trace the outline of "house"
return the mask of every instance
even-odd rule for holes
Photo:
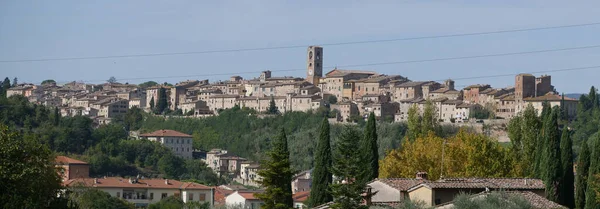
[[[310,191],[301,191],[303,192],[298,192],[294,194],[293,194],[292,198],[294,203],[294,208],[302,209],[306,209],[309,207],[305,204],[308,199],[310,195]]]
[[[68,180],[62,183],[67,187],[76,187],[81,186],[88,187],[92,187],[108,193],[114,197],[121,198],[133,204],[137,207],[146,207],[150,204],[158,202],[162,199],[171,196],[180,197],[185,203],[192,202],[199,202],[203,203],[208,202],[212,207],[214,204],[214,189],[207,186],[191,182],[184,182],[166,179],[145,179],[131,178],[127,179],[118,177],[108,177],[104,178],[80,178]]]
[[[340,102],[331,105],[331,109],[335,109],[339,111],[339,115],[342,121],[349,121],[351,116],[360,114],[358,108],[356,104],[348,101],[343,101],[345,102]]]
[[[547,95],[535,97],[524,98],[523,100],[527,105],[531,104],[537,111],[538,114],[541,114],[543,107],[543,102],[548,102],[551,107],[558,106],[562,108],[567,114],[571,118],[575,117],[577,108],[578,100],[572,98],[564,97],[564,101],[562,96],[555,94],[547,94]]]
[[[187,134],[172,130],[158,130],[153,132],[139,135],[140,137],[147,140],[159,142],[164,146],[172,150],[174,154],[180,157],[187,159],[192,159],[192,154],[193,150],[192,145],[192,136]]]
[[[352,83],[347,81],[367,78],[377,74],[376,72],[370,71],[348,70],[336,69],[326,73],[325,78],[323,78],[319,85],[321,89],[324,93],[329,94],[336,96],[338,100],[342,100],[343,98],[352,99],[354,95],[353,96],[353,91],[354,87]]]
[[[423,91],[423,85],[424,85],[430,82],[431,81],[409,81],[411,82],[407,82],[401,83],[393,87],[393,101],[399,102],[403,100],[413,100],[419,98],[424,98]]]
[[[463,100],[467,103],[473,103],[480,104],[480,92],[482,92],[487,89],[491,88],[491,86],[487,84],[474,84],[476,85],[471,85],[464,88],[463,91]],[[485,98],[481,98],[482,101]]]
[[[224,206],[226,203],[226,196],[227,196],[235,192],[236,191],[226,189],[219,187],[213,187],[214,191],[214,205],[217,206]]]
[[[455,196],[461,193],[474,194],[486,191],[510,191],[531,192],[543,196],[545,195],[545,187],[543,181],[539,179],[521,178],[450,178],[433,181],[427,179],[427,174],[424,172],[418,172],[416,178],[412,179],[407,178],[385,179],[377,179],[367,184],[374,194],[371,199],[371,202],[402,202],[409,199],[412,201],[421,201],[427,206],[435,206],[449,202],[453,200]]]
[[[312,180],[311,173],[312,175],[312,170],[307,170],[297,174],[292,177],[292,193],[294,194],[299,192],[310,191]]]
[[[502,193],[506,195],[499,196],[506,201],[510,201],[511,197],[520,199],[524,200],[530,204],[533,208],[556,209],[566,209],[567,207],[558,204],[549,200],[538,194],[528,191],[510,191]],[[475,194],[470,196],[469,199],[475,200],[479,199],[484,198],[492,194],[493,193],[487,192],[480,192],[482,193]],[[451,201],[444,204],[441,204],[435,207],[435,209],[451,209],[455,207],[454,202],[455,201]]]
[[[226,197],[226,205],[229,207],[240,207],[244,209],[260,209],[264,202],[256,197],[255,194],[260,193],[257,191],[236,191]]]
[[[85,178],[89,177],[89,170],[90,166],[88,163],[71,158],[64,156],[57,156],[55,159],[55,166],[60,169],[60,175],[64,181],[72,179],[81,178]]]
[[[206,163],[208,167],[212,169],[215,173],[217,173],[221,170],[219,167],[220,163],[219,163],[221,155],[222,156],[227,156],[223,154],[227,154],[227,150],[215,149],[213,149],[209,151],[206,156]]]
[[[261,185],[257,182],[262,179],[260,175],[258,175],[258,170],[261,166],[257,163],[255,163],[250,161],[246,161],[241,163],[240,164],[240,173],[239,178],[235,178],[236,181],[244,185],[255,186],[259,186]]]

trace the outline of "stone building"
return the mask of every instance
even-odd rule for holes
[[[309,46],[307,50],[307,74],[306,81],[307,81],[314,85],[318,85],[320,80],[323,76],[323,48],[318,46]]]
[[[480,93],[486,90],[487,89],[491,88],[491,86],[487,84],[474,84],[476,85],[471,85],[464,88],[463,91],[463,101],[467,103],[480,104],[481,104],[481,99],[483,102],[483,98],[480,98]]]
[[[160,143],[164,146],[172,150],[174,154],[185,159],[192,159],[192,154],[193,150],[192,145],[192,136],[187,134],[172,130],[158,130],[153,132],[139,135],[141,138],[146,140],[155,141]]]

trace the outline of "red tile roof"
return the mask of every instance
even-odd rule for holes
[[[238,191],[237,193],[245,199],[248,200],[260,200],[254,195],[259,192],[256,191]]]
[[[298,192],[294,194],[293,193],[292,199],[293,197],[294,202],[304,202],[308,199],[310,195],[310,191],[301,191],[303,192]]]
[[[150,133],[142,134],[139,136],[146,137],[186,137],[190,138],[193,136],[176,131],[172,130],[166,130],[162,129],[164,130],[158,130]]]
[[[134,183],[130,183],[129,179],[117,177],[112,177],[108,178],[81,178],[68,180],[63,182],[64,186],[75,186],[80,185],[89,187],[106,188],[150,188],[173,189],[186,189],[193,190],[191,189],[202,190],[209,190],[212,188],[207,186],[200,184],[189,182],[183,182],[175,180],[168,180],[168,184],[166,184],[166,180],[162,179],[139,179]]]
[[[57,156],[55,159],[55,163],[60,164],[88,164],[87,162],[81,161],[71,158],[64,156]]]
[[[216,199],[214,200],[216,205],[219,204],[225,204],[226,202],[226,196],[230,195],[230,194],[234,193],[234,191],[225,189],[218,187],[214,187],[215,191],[214,198]]]

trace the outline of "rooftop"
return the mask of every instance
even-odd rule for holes
[[[506,192],[499,193],[501,198],[506,199],[510,197],[514,197],[521,198],[526,201],[534,208],[556,209],[561,208],[567,208],[563,206],[549,200],[541,196],[530,191],[504,191]],[[490,192],[480,192],[482,193],[475,194],[470,196],[470,199],[476,199],[485,197],[491,194]],[[454,204],[454,200],[440,205],[437,205],[436,208],[444,209],[447,208],[453,208]]]
[[[308,198],[310,195],[310,191],[300,191],[302,192],[298,192],[292,195],[292,197],[295,203],[296,202],[305,202]]]
[[[176,131],[172,130],[168,130],[162,129],[164,130],[159,130],[149,133],[142,134],[139,136],[146,137],[185,137],[190,138],[193,136]]]
[[[547,95],[536,97],[532,97],[522,99],[525,101],[560,101],[562,100],[562,96],[561,95],[553,94],[548,94]],[[567,101],[577,101],[579,100],[567,97],[564,97],[564,100]]]
[[[68,165],[69,164],[89,164],[86,162],[82,161],[71,158],[64,156],[57,156],[55,159],[55,163],[60,164]]]
[[[66,186],[74,186],[81,185],[89,187],[104,188],[144,188],[167,189],[181,189],[186,190],[190,189],[205,190],[209,190],[212,188],[204,185],[191,182],[183,182],[175,180],[157,179],[138,179],[130,183],[130,179],[128,179],[117,177],[110,177],[108,178],[81,178],[68,180],[62,183]]]

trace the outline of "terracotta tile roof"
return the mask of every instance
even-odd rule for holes
[[[553,94],[543,95],[545,96],[533,97],[525,98],[522,100],[527,101],[560,101],[562,100],[562,96],[561,95]],[[577,101],[579,100],[567,97],[564,97],[564,100],[567,101]]]
[[[255,194],[260,192],[255,191],[237,191],[237,193],[245,199],[248,200],[259,200],[255,195]]]
[[[227,202],[225,200],[226,196],[227,196],[233,193],[234,193],[234,191],[225,189],[218,187],[214,187],[215,191],[214,197],[215,199],[215,205],[224,204]]]
[[[417,188],[421,186],[426,186],[433,189],[438,188],[471,189],[479,188],[483,189],[484,188],[496,189],[515,190],[529,189],[538,190],[544,190],[545,188],[544,184],[541,179],[519,178],[457,178],[455,179],[444,179],[442,180],[425,182],[419,185],[414,186],[411,190]]]
[[[308,199],[310,195],[310,191],[301,191],[303,192],[298,192],[294,194],[293,193],[292,199],[293,197],[294,202],[304,202]]]
[[[104,188],[140,188],[181,189],[186,189],[205,190],[209,190],[212,188],[207,186],[195,183],[189,182],[183,182],[175,180],[168,180],[168,184],[165,184],[167,180],[161,179],[138,179],[135,183],[130,183],[128,179],[117,177],[111,177],[107,178],[81,178],[68,180],[62,183],[66,186],[74,186],[81,185],[89,187]]]
[[[176,131],[172,130],[161,129],[163,130],[159,130],[149,133],[142,134],[139,136],[146,137],[186,137],[190,138],[193,136]]]
[[[377,179],[373,181],[378,181],[383,183],[391,187],[401,191],[406,191],[409,189],[426,181],[427,180],[421,180],[409,178],[389,178],[385,179]]]
[[[408,81],[410,82],[405,82],[398,85],[396,86],[399,87],[414,87],[426,84],[430,81]]]
[[[71,164],[89,164],[86,162],[82,161],[71,158],[64,156],[57,156],[55,159],[55,163],[58,164],[66,165]]]
[[[556,203],[551,201],[541,196],[530,191],[507,191],[499,193],[503,199],[508,199],[509,197],[513,197],[522,198],[530,204],[534,208],[555,209],[559,209],[568,208]],[[454,208],[454,201],[449,201],[451,202],[444,203],[436,206],[436,208],[445,209],[450,208]],[[477,194],[472,195],[468,198],[473,199],[479,199],[489,195],[493,193],[487,192],[482,192]]]

